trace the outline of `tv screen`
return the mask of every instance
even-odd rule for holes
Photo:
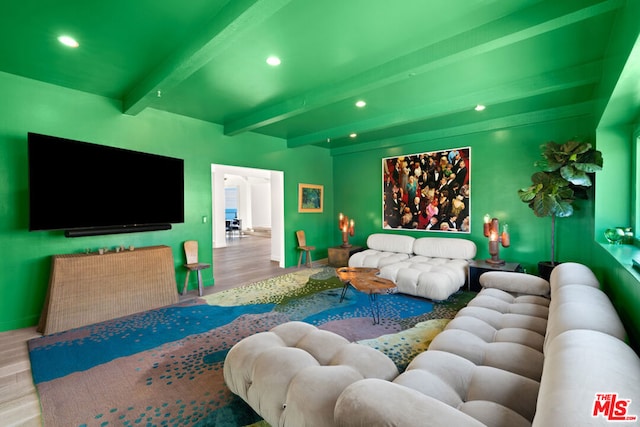
[[[170,224],[184,222],[184,160],[34,133],[28,133],[29,189],[30,208],[29,217],[29,227],[30,231],[43,230],[72,230],[76,230],[81,235],[106,234],[170,228]]]

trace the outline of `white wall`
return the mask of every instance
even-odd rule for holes
[[[252,228],[261,227],[271,228],[272,219],[271,216],[271,184],[270,180],[262,180],[257,182],[252,182],[250,186],[251,200]]]

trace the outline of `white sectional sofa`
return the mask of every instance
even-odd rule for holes
[[[586,266],[566,262],[555,268],[549,281],[520,273],[490,272],[481,276],[482,290],[432,342],[428,350],[418,355],[400,375],[386,356],[368,347],[352,343],[339,336],[300,322],[285,323],[270,331],[247,337],[231,349],[224,364],[224,375],[227,385],[273,426],[503,426],[572,427],[611,425],[612,418],[625,417],[634,426],[640,413],[640,359],[625,342],[626,333],[610,301],[598,288],[598,281]],[[612,400],[619,402],[619,411],[611,404]]]
[[[399,292],[435,300],[444,300],[464,286],[468,276],[468,262],[475,257],[477,250],[476,244],[469,240],[457,238],[428,237],[418,238],[402,235],[377,233],[369,236],[367,240],[367,249],[352,255],[349,259],[349,267],[371,267],[380,269],[380,276],[393,281],[397,286]]]

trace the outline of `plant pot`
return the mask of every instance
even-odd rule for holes
[[[538,276],[548,281],[549,281],[552,270],[558,265],[561,263],[549,261],[538,262]]]

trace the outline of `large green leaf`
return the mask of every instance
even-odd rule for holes
[[[543,217],[551,216],[554,213],[557,202],[554,196],[550,194],[538,193],[534,199],[533,202],[532,208],[536,216]]]
[[[560,170],[561,176],[572,184],[579,186],[590,187],[592,184],[592,182],[588,175],[583,170],[579,170],[574,166],[578,164],[564,166]]]
[[[574,211],[573,207],[571,203],[565,200],[561,200],[555,207],[555,213],[554,211],[555,216],[560,217],[568,217],[572,215]]]
[[[530,202],[535,196],[542,188],[542,184],[535,184],[527,188],[520,189],[518,190],[518,194],[520,198],[523,202]]]
[[[569,202],[572,202],[574,198],[574,190],[567,186],[562,186],[564,187],[559,188],[557,192],[559,199]]]
[[[552,172],[566,165],[577,163],[587,163],[591,166],[584,166],[590,169],[602,166],[601,157],[601,153],[593,149],[590,143],[574,140],[569,140],[563,144],[559,144],[553,141],[550,141],[541,145],[541,152],[543,159],[535,162],[535,165],[545,171]],[[585,172],[594,172],[597,170],[585,170]]]
[[[576,162],[573,164],[575,168],[588,173],[594,173],[602,170],[603,162],[602,153],[597,150],[591,150],[581,155],[580,155]]]
[[[538,172],[532,175],[532,179],[533,185],[527,188],[519,189],[518,194],[521,200],[528,203],[529,207],[533,210],[535,215],[541,217],[554,216],[569,216],[572,211],[567,208],[573,200],[573,190],[569,187],[569,183],[561,176],[559,172]]]

